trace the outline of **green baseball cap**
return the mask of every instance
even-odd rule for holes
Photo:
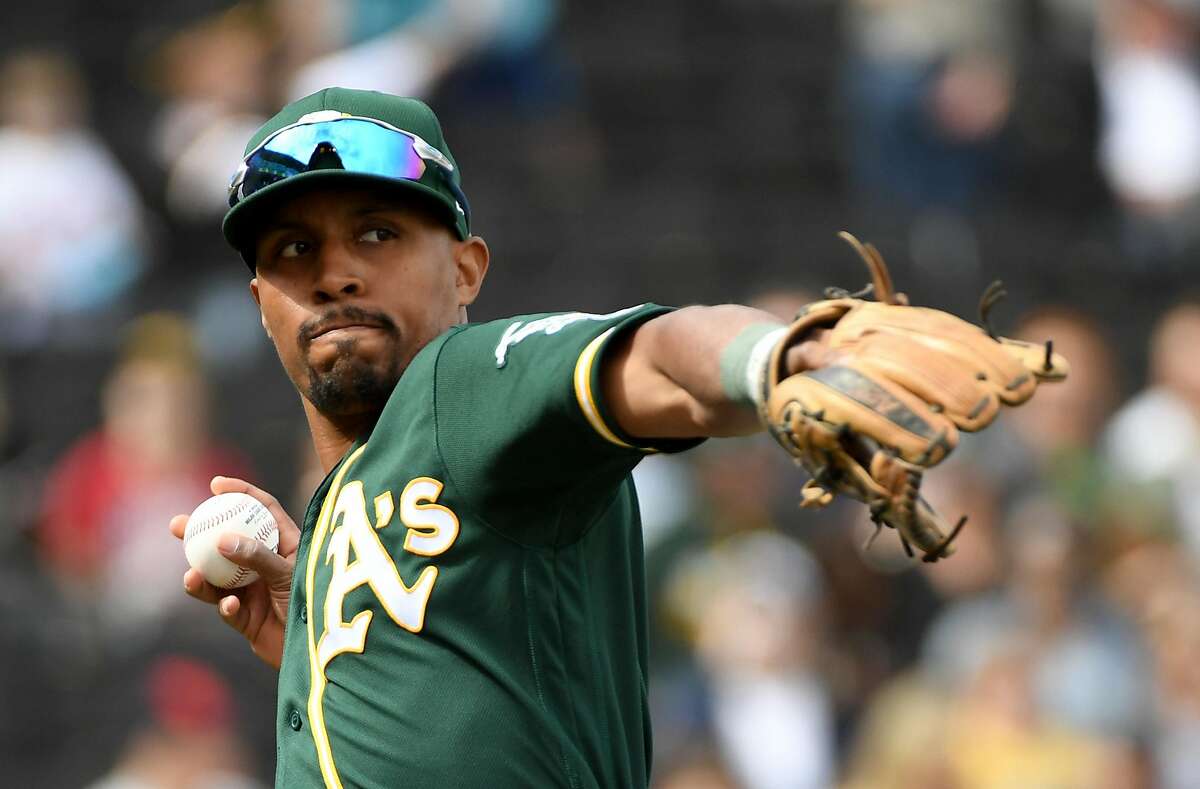
[[[244,157],[249,157],[276,133],[290,126],[364,117],[387,125],[359,124],[359,131],[371,132],[355,143],[360,157],[371,165],[358,167],[350,156],[332,156],[320,165],[310,160],[296,173],[296,159],[288,159],[290,169],[273,175],[271,181],[242,197],[240,184],[247,167],[238,168],[230,194],[239,197],[223,218],[222,231],[226,241],[240,253],[252,269],[255,234],[270,209],[299,190],[345,182],[381,184],[428,198],[429,206],[442,215],[460,240],[470,235],[470,214],[462,193],[460,171],[445,141],[439,121],[430,107],[420,100],[371,91],[333,87],[324,89],[289,104],[257,130],[245,146]],[[408,144],[408,138],[395,130],[415,136],[413,160],[427,160],[432,166],[419,165],[421,176],[384,174],[390,172],[370,148],[372,136],[385,143],[397,138]],[[339,153],[333,145],[320,140],[331,155]]]

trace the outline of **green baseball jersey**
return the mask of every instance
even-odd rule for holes
[[[303,521],[279,682],[277,787],[515,787],[646,787],[651,751],[646,682],[647,640],[640,524],[630,470],[647,451],[684,449],[696,442],[661,442],[641,447],[614,424],[599,393],[598,364],[614,337],[666,309],[647,304],[606,315],[575,313],[536,315],[455,327],[421,350],[400,380],[372,432],[359,440],[320,486]]]

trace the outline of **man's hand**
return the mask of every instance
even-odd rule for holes
[[[274,496],[240,479],[217,476],[210,485],[213,494],[236,492],[248,494],[266,506],[276,520],[279,532],[278,553],[271,551],[263,542],[229,533],[221,535],[217,544],[220,553],[234,563],[257,572],[259,579],[242,588],[231,590],[218,588],[206,582],[198,570],[190,569],[183,576],[184,589],[191,597],[216,606],[220,617],[248,640],[254,653],[262,660],[278,669],[281,662],[295,560],[300,531]],[[177,515],[170,520],[169,528],[177,538],[182,539],[188,522],[188,515]]]
[[[831,345],[831,330],[824,328],[818,328],[809,332],[806,339],[788,348],[785,354],[783,364],[788,375],[798,374],[828,366],[837,362],[843,357],[843,353]]]

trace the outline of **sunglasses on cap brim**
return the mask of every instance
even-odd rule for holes
[[[448,157],[417,135],[375,119],[353,116],[301,121],[282,128],[270,135],[246,156],[232,179],[229,190],[229,205],[233,207],[263,188],[301,174],[318,170],[341,169],[347,172],[400,180],[419,181],[430,164],[455,198],[457,208],[469,226],[470,210],[465,196],[452,177],[455,167]]]

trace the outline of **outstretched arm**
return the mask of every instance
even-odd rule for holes
[[[922,475],[955,448],[960,431],[978,431],[991,423],[1002,406],[1016,406],[1032,397],[1039,383],[1065,379],[1068,363],[1051,348],[999,337],[989,326],[987,312],[1003,292],[996,282],[981,299],[982,328],[935,309],[909,306],[907,297],[895,291],[879,250],[843,233],[871,270],[872,284],[863,294],[831,293],[827,299],[807,305],[788,330],[775,329],[768,314],[736,305],[688,308],[650,320],[624,341],[601,371],[608,407],[622,430],[638,438],[722,436],[754,432],[759,423],[752,405],[770,422],[773,437],[811,474],[801,493],[805,506],[825,506],[838,492],[866,503],[875,522],[897,528],[907,546],[919,548],[928,562],[946,556],[963,520],[951,528],[919,496]],[[781,364],[773,361],[780,347],[787,350]]]
[[[622,430],[637,438],[681,438],[747,435],[762,429],[751,401],[738,393],[747,358],[756,339],[766,335],[767,330],[784,327],[774,315],[742,305],[690,306],[649,320],[623,338],[606,357],[601,375],[606,403]],[[826,352],[818,336],[791,349],[787,357],[789,372],[795,373],[821,365]]]

